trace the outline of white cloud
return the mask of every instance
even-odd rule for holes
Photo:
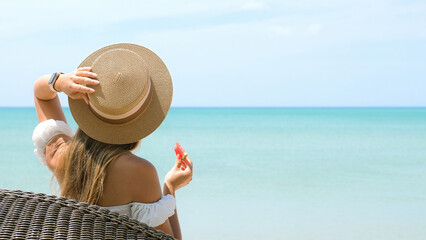
[[[151,19],[205,14],[206,15],[218,15],[239,10],[243,0],[220,0],[211,2],[186,0],[182,1],[149,1],[135,0],[117,1],[99,0],[87,1],[83,0],[65,1],[54,1],[26,1],[23,3],[20,1],[0,1],[0,8],[1,12],[0,21],[0,37],[6,37],[21,36],[43,31],[47,31],[51,30],[79,28],[86,29],[99,25],[105,25],[140,19]]]
[[[267,5],[263,2],[258,2],[250,1],[252,2],[247,2],[242,5],[241,8],[245,10],[261,10],[265,8],[266,6]]]

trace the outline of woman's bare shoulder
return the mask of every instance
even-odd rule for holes
[[[136,177],[140,177],[144,176],[148,178],[154,174],[156,174],[156,170],[153,164],[147,160],[143,158],[137,156],[131,153],[127,153],[122,155],[121,156],[111,163],[109,168],[113,171],[118,171],[122,173],[124,172],[128,173],[125,175],[130,178]],[[132,176],[135,175],[137,176]]]
[[[110,164],[107,175],[108,183],[121,187],[132,200],[130,201],[150,203],[158,201],[161,197],[161,188],[156,168],[147,160],[131,153],[127,153],[122,155]]]

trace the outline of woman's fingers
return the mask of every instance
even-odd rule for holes
[[[88,97],[86,100],[87,95],[82,93],[74,92],[76,93],[69,94],[68,96],[73,99],[83,99],[88,102]]]
[[[75,84],[72,85],[73,90],[83,94],[81,98],[82,98],[87,102],[88,102],[88,98],[87,93],[92,93],[96,90],[83,85],[99,85],[99,81],[95,79],[97,77],[96,73],[91,72],[92,68],[90,67],[82,67],[84,68],[79,68],[75,73],[75,75],[71,78],[72,80]]]
[[[88,94],[96,92],[93,88],[87,87],[90,85],[98,85],[99,81],[96,79],[97,77],[96,73],[91,72],[93,68],[89,67],[82,67],[68,74],[64,74],[58,79],[56,84],[61,85],[60,90],[67,94],[67,95],[73,99],[84,99],[88,104]]]
[[[75,83],[81,84],[92,85],[96,85],[100,83],[98,82],[100,81],[96,80],[86,77],[75,77],[74,80]]]
[[[82,67],[80,68],[76,69],[79,71],[92,71],[92,67]]]
[[[185,167],[187,168],[183,169],[184,174],[188,179],[188,177],[192,179],[192,167]]]
[[[191,169],[192,171],[193,165],[193,164],[189,157],[186,157],[185,160],[187,163],[187,164]]]
[[[78,84],[73,84],[73,90],[80,93],[91,93],[95,92],[95,90],[91,88]]]
[[[184,172],[185,175],[193,177],[192,176],[192,171],[193,169],[192,162],[190,162],[190,159],[188,157],[182,160],[182,166],[184,163],[185,167],[185,168],[180,169]]]
[[[181,169],[182,171],[186,169],[187,168],[187,164],[184,158],[181,162]]]
[[[182,159],[181,159],[179,154],[176,156],[175,165],[177,168],[180,168],[182,164]]]
[[[84,101],[85,99],[86,104],[89,104],[89,99],[87,94],[82,94],[83,96]]]
[[[96,79],[97,75],[96,73],[88,71],[77,71],[75,75],[77,76],[91,78]]]

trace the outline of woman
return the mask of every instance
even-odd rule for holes
[[[85,59],[77,70],[67,74],[57,73],[40,77],[34,84],[35,103],[39,124],[34,131],[33,138],[36,148],[35,152],[43,163],[50,169],[58,181],[62,196],[102,206],[137,219],[181,240],[181,233],[175,203],[175,192],[192,181],[192,163],[189,158],[181,159],[177,156],[175,164],[166,176],[162,191],[155,167],[148,161],[133,154],[132,151],[140,144],[140,140],[154,131],[162,122],[170,108],[172,96],[172,82],[166,66],[157,55],[144,47],[133,44],[115,44],[97,50]],[[63,92],[69,96],[69,105],[73,116],[79,127],[74,135],[68,125],[56,92]]]

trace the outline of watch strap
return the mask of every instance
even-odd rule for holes
[[[48,83],[49,86],[52,91],[57,92],[58,92],[54,87],[55,84],[61,73],[56,72],[54,73],[53,73]]]

